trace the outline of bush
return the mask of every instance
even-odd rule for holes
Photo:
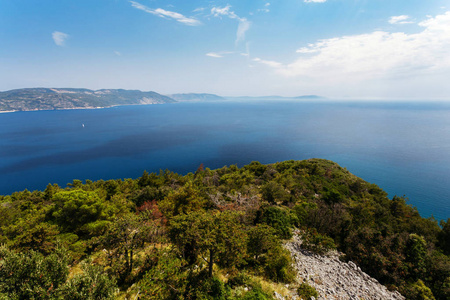
[[[309,284],[305,282],[301,284],[297,290],[297,292],[298,296],[302,299],[307,300],[311,299],[311,297],[315,297],[316,298],[318,297],[318,293],[314,287],[309,285]]]
[[[310,251],[316,254],[323,255],[327,253],[328,251],[336,249],[336,246],[333,239],[326,235],[319,234],[316,229],[312,228],[314,229],[309,229],[303,233],[302,238],[303,239],[302,248]]]
[[[273,206],[269,206],[263,210],[261,218],[261,222],[266,224],[272,227],[276,230],[277,235],[282,239],[289,239],[293,236],[290,230],[292,224],[291,223],[291,219],[288,213],[284,210],[280,208]]]
[[[271,280],[277,282],[292,283],[295,279],[295,272],[292,267],[292,263],[291,258],[289,252],[285,249],[280,247],[269,252],[266,264],[264,267],[265,275]]]
[[[114,297],[118,291],[115,280],[111,279],[102,271],[102,267],[93,265],[92,262],[82,264],[83,273],[76,275],[67,282],[62,288],[61,294],[64,299],[81,300],[102,299],[106,300],[110,299],[114,299]]]
[[[0,250],[0,298],[15,299],[56,299],[60,288],[64,284],[68,275],[67,256],[66,251],[59,248],[56,249],[55,253],[45,257],[39,252],[32,251],[21,253],[17,253],[1,245]]]
[[[430,288],[425,285],[422,280],[419,279],[418,281],[410,285],[404,295],[408,298],[406,299],[415,300],[435,300],[435,298]]]

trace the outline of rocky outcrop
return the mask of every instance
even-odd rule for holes
[[[336,252],[323,256],[314,254],[301,248],[302,241],[297,230],[292,240],[286,243],[285,246],[290,252],[298,273],[297,280],[299,283],[306,282],[317,290],[319,295],[318,299],[338,299],[342,300],[346,299],[357,300],[363,299],[368,300],[385,300],[392,299],[396,300],[405,299],[400,293],[390,291],[376,280],[365,273],[355,264],[351,261],[346,263],[339,260],[339,254]]]

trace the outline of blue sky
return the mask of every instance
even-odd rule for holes
[[[166,94],[184,92],[205,92],[228,96],[247,95],[251,96],[270,95],[295,96],[307,94],[316,94],[330,97],[366,99],[373,98],[402,99],[450,99],[450,0],[234,0],[230,1],[142,0],[0,0],[0,90],[28,87],[81,87],[93,89],[116,88],[151,90]]]

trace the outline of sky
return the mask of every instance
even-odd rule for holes
[[[373,99],[450,99],[450,0],[241,0],[219,1],[179,0],[0,0],[0,90],[35,87],[64,87],[97,89],[112,88],[135,89],[158,92],[164,94],[197,92],[218,94],[224,96],[296,96],[314,94],[332,98]]]

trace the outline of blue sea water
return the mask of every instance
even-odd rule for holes
[[[9,194],[18,190],[43,190],[49,182],[63,186],[75,179],[91,179],[138,178],[144,170],[156,172],[166,168],[182,174],[195,171],[201,163],[212,169],[232,164],[242,166],[255,160],[265,163],[294,159],[323,158],[335,161],[356,175],[383,188],[390,195],[407,195],[410,204],[417,207],[422,216],[443,219],[450,217],[450,103],[360,102],[224,101],[211,103],[183,103],[159,105],[114,107],[106,109],[22,112],[0,114],[0,194]]]

